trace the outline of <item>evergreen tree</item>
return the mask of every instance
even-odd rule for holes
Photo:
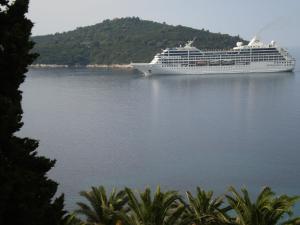
[[[27,70],[27,66],[32,63],[37,56],[29,52],[33,47],[33,43],[29,40],[33,23],[25,17],[28,10],[29,0],[17,0],[13,1],[5,0],[0,0],[0,224],[3,225],[48,225],[52,225],[59,224],[64,213],[63,208],[63,195],[53,201],[53,198],[57,190],[57,183],[47,178],[47,172],[54,166],[55,161],[37,155],[38,141],[31,139],[18,137],[14,134],[22,128],[22,109],[21,105],[22,93],[19,89],[20,84],[24,81]]]

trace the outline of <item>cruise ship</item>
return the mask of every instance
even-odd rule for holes
[[[276,72],[280,72],[293,71],[295,67],[295,59],[289,54],[287,50],[277,45],[275,41],[271,41],[271,43],[267,44],[262,43],[256,35],[246,46],[241,42],[237,42],[236,47],[228,50],[200,50],[193,46],[193,41],[190,41],[184,46],[172,48],[168,48],[155,55],[154,59],[149,63],[131,63],[132,67],[139,70],[146,76],[157,74],[217,74],[240,73],[253,73]]]

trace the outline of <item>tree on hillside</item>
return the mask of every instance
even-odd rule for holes
[[[55,161],[37,155],[38,141],[28,138],[21,138],[14,135],[22,126],[22,109],[21,105],[22,93],[19,89],[20,84],[24,81],[27,70],[27,66],[32,63],[37,56],[29,52],[33,47],[33,43],[29,40],[33,23],[25,17],[28,10],[29,0],[17,0],[13,1],[5,0],[0,0],[0,224],[7,225],[52,225],[59,224],[64,213],[63,208],[63,196],[52,200],[57,190],[57,183],[51,180],[47,176],[47,172],[54,166]]]

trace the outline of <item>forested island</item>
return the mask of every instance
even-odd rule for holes
[[[130,17],[126,18],[119,18],[111,20],[106,20],[93,26],[80,27],[72,31],[41,36],[31,37],[36,44],[33,50],[41,56],[35,60],[34,64],[76,65],[113,64],[127,64],[131,62],[147,62],[151,60],[156,53],[167,47],[172,47],[184,44],[189,40],[196,38],[194,45],[201,49],[215,49],[232,48],[239,41],[247,42],[238,36],[231,36],[227,34],[213,33],[207,30],[202,29],[200,30],[179,25],[175,26],[151,21],[143,20],[137,17]]]

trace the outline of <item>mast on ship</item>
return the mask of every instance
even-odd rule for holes
[[[196,39],[196,37],[194,37],[193,40],[187,42],[185,46],[183,47],[188,48],[194,47],[192,46],[194,42]]]

